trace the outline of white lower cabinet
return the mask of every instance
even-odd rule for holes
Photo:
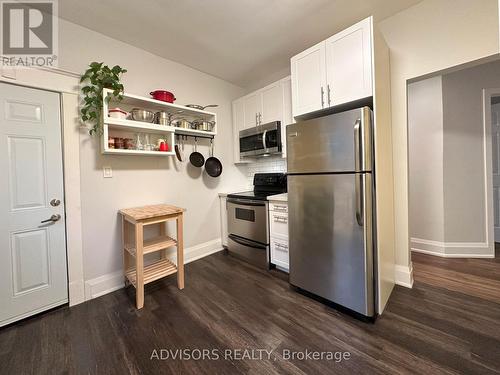
[[[271,237],[270,243],[271,255],[271,263],[275,265],[281,269],[288,271],[289,269],[289,260],[288,243],[288,239],[277,238]]]
[[[289,249],[288,232],[288,211],[287,202],[273,202],[271,201],[269,205],[270,238],[270,262],[283,271],[289,271],[289,254],[288,247]]]

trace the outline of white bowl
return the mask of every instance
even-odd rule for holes
[[[122,119],[126,119],[128,115],[128,114],[126,111],[122,110],[119,108],[110,108],[108,112],[108,116],[112,118]]]

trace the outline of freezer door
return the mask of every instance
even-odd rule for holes
[[[372,126],[372,112],[369,107],[362,108],[305,121],[287,126],[287,153],[288,173],[319,173],[372,171],[373,167]]]
[[[291,284],[353,310],[366,316],[374,316],[374,287],[372,223],[372,182],[370,173],[357,174],[299,175],[288,176],[290,280]]]

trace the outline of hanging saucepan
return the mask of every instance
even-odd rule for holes
[[[205,165],[205,169],[208,175],[212,177],[218,177],[221,175],[222,171],[222,164],[219,159],[213,156],[213,152],[214,148],[213,143],[213,139],[211,139],[211,156],[206,160]]]
[[[195,141],[194,152],[191,153],[189,159],[190,159],[190,163],[194,166],[200,168],[204,165],[205,161],[204,157],[201,153],[197,151],[197,139],[195,136]]]
[[[204,106],[193,104],[187,104],[186,107],[194,108],[195,109],[204,110],[205,108],[214,107],[218,107],[218,105],[213,104]]]

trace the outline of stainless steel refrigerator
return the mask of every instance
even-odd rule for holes
[[[368,317],[375,317],[375,243],[374,172],[372,112],[369,107],[357,109],[297,123],[287,127],[287,148],[289,224],[290,284]]]

